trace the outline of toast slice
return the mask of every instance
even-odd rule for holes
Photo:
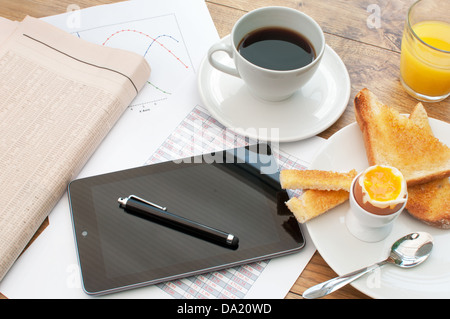
[[[434,135],[434,134],[429,123],[428,116],[428,115],[422,103],[418,102],[420,103],[417,103],[413,110],[410,114],[409,119],[423,130],[423,132],[426,132],[427,134]]]
[[[439,228],[446,229],[450,229],[450,181],[448,177],[439,179],[423,184],[413,186],[408,189],[408,200],[406,206],[408,213],[417,219],[429,225]],[[424,131],[434,134],[429,124],[428,117],[426,111],[421,103],[418,103],[411,113],[409,118]]]
[[[292,197],[286,204],[289,209],[294,215],[299,223],[304,223],[324,213],[348,200],[351,183],[358,173],[354,169],[348,172],[336,172],[321,170],[282,170],[280,173],[280,182],[283,189],[306,189],[299,197]]]
[[[356,96],[354,102],[356,120],[362,132],[368,160],[370,165],[380,164],[393,166],[399,169],[404,176],[408,186],[411,186],[450,176],[450,148],[443,144],[438,139],[392,108],[381,103],[374,94],[367,89],[363,89]]]
[[[439,228],[446,229],[450,229],[450,183],[449,178],[443,178],[423,184],[412,186],[408,191],[408,200],[406,205],[406,209],[410,215],[426,224]]]
[[[282,189],[306,189],[329,190],[344,190],[349,191],[352,182],[357,173],[355,169],[349,172],[336,172],[321,170],[299,170],[291,169],[289,170],[282,170],[280,173],[280,181]]]
[[[345,202],[349,197],[349,192],[344,190],[334,191],[320,190],[310,189],[303,192],[299,198],[294,197],[285,203],[289,209],[294,215],[299,223],[304,223],[312,219]]]

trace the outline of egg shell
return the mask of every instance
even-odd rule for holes
[[[354,185],[353,193],[356,201],[360,207],[369,212],[378,215],[389,215],[394,213],[398,211],[403,205],[403,203],[400,203],[393,207],[394,208],[389,207],[383,208],[377,207],[373,205],[369,202],[368,201],[364,203],[363,199],[363,195],[362,188],[358,182],[357,181]]]

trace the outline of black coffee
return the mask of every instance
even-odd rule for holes
[[[312,62],[316,56],[313,48],[309,41],[302,35],[292,30],[279,27],[268,27],[255,30],[246,35],[241,41],[238,46],[238,50],[242,56],[250,62],[263,68],[283,71],[297,69],[305,66]]]

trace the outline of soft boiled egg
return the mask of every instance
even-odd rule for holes
[[[406,182],[402,174],[397,168],[383,165],[376,165],[368,168],[358,176],[356,181],[354,184],[354,196],[359,205],[365,210],[375,214],[384,215],[391,214],[399,210],[407,200],[407,189]]]

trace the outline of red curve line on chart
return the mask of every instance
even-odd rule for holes
[[[184,62],[180,60],[180,58],[175,55],[171,50],[166,47],[156,39],[140,31],[132,29],[124,29],[122,30],[116,31],[116,32],[112,34],[104,41],[102,45],[105,45],[111,38],[120,33],[125,32],[132,32],[137,33],[146,37],[150,39],[161,46],[163,48],[169,52],[167,53],[169,53],[181,63],[185,68],[189,68],[189,66],[184,63]]]

